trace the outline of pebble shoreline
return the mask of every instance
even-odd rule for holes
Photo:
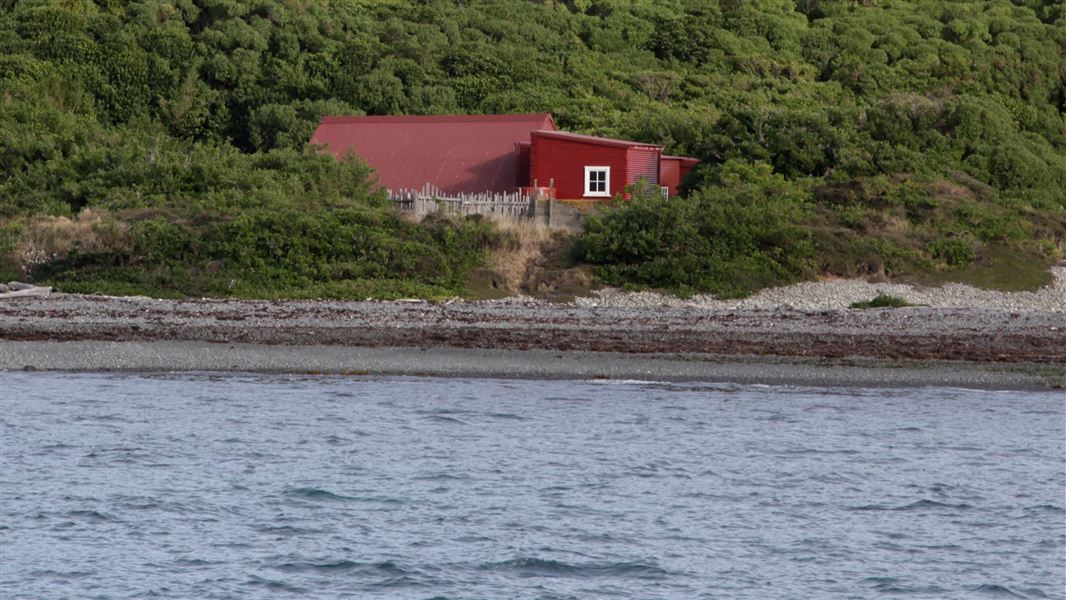
[[[686,299],[650,292],[625,292],[611,288],[601,290],[593,297],[576,299],[575,304],[582,306],[639,308],[661,306],[707,310],[759,310],[782,309],[809,311],[846,309],[853,303],[867,301],[881,293],[902,298],[912,304],[938,308],[972,308],[990,310],[1066,313],[1066,266],[1057,266],[1050,269],[1054,279],[1053,284],[1033,292],[1006,292],[979,289],[965,284],[952,283],[937,287],[917,287],[912,285],[892,283],[872,283],[859,279],[843,279],[801,283],[763,290],[747,298],[732,300],[720,300],[705,294]]]
[[[632,352],[700,352],[730,354],[769,354],[842,357],[852,355],[897,358],[1066,362],[1066,297],[1061,276],[1052,287],[1033,293],[996,295],[997,303],[956,306],[967,294],[991,294],[957,286],[922,293],[929,306],[864,310],[836,308],[852,297],[839,295],[840,283],[790,286],[738,301],[668,300],[642,293],[618,295],[611,291],[570,304],[557,304],[521,297],[496,301],[428,303],[424,302],[330,301],[164,300],[139,297],[107,297],[61,294],[44,297],[9,298],[0,303],[0,340],[187,340],[281,344],[432,346]],[[849,281],[849,294],[869,299],[861,284]],[[822,301],[806,292],[811,288],[822,290]]]
[[[429,348],[361,347],[308,345],[288,346],[252,344],[225,344],[179,341],[123,342],[89,341],[0,343],[0,381],[4,370],[124,372],[197,372],[282,373],[362,377],[378,375],[432,377],[493,378],[698,382],[829,387],[923,387],[928,386],[999,390],[1048,390],[1066,386],[1066,374],[1042,366],[1021,368],[1016,365],[947,362],[901,363],[853,359],[841,361],[771,357],[639,354],[568,351],[477,349],[443,347]]]
[[[179,370],[242,369],[315,370],[318,356],[359,353],[360,349],[391,348],[418,364],[427,350],[446,353],[434,369],[412,371],[437,374],[484,373],[479,360],[467,360],[461,352],[491,352],[501,357],[489,371],[495,375],[590,376],[628,355],[614,375],[682,375],[696,361],[706,377],[737,375],[738,369],[717,371],[706,366],[718,360],[744,365],[761,356],[789,361],[834,360],[831,372],[841,371],[841,360],[865,360],[896,368],[927,360],[941,364],[938,372],[973,372],[974,365],[1012,365],[1008,370],[1038,372],[1041,384],[1052,388],[1066,382],[1066,267],[1058,266],[1054,284],[1036,292],[1011,293],[991,292],[958,285],[928,288],[850,281],[806,283],[764,291],[747,299],[721,301],[703,297],[687,299],[609,290],[563,305],[518,296],[495,301],[449,302],[181,300],[60,294],[2,299],[0,307],[1,370],[38,366],[24,358],[34,356],[42,369],[175,369]],[[893,309],[848,310],[850,302],[868,300],[879,293],[895,294],[921,306]],[[575,371],[556,360],[539,359],[542,366],[531,372],[524,363],[533,351],[556,357],[573,356],[589,363],[587,371]],[[407,373],[362,360],[337,358],[327,370]],[[939,375],[939,380],[954,386],[966,381],[989,385],[986,377]],[[768,381],[788,380],[783,367],[770,365],[764,373]],[[128,350],[139,343],[157,354],[155,360]],[[94,360],[88,363],[77,343],[90,343]],[[803,369],[822,368],[805,362]]]

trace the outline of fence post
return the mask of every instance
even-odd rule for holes
[[[551,178],[549,182],[549,188],[547,202],[547,226],[550,228],[552,224],[552,220],[554,188],[554,178]]]
[[[530,200],[531,204],[531,211],[530,218],[535,221],[537,214],[537,201],[539,198],[539,185],[537,179],[533,179],[533,186],[531,192]]]
[[[547,191],[542,191],[536,179],[532,188],[524,188],[508,191],[460,192],[446,197],[439,188],[428,183],[417,189],[388,190],[388,195],[395,208],[400,211],[422,217],[432,212],[442,212],[466,216],[477,214],[482,215],[496,215],[512,219],[536,222],[541,218],[546,219],[547,224],[552,225],[554,209],[554,179],[551,180]],[[542,200],[546,204],[542,207],[537,206]]]

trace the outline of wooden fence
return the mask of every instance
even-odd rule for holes
[[[427,184],[420,190],[403,189],[389,192],[390,197],[397,209],[406,213],[412,213],[420,217],[432,212],[444,212],[465,215],[481,214],[513,219],[535,219],[538,215],[538,200],[542,204],[551,197],[536,191],[520,191],[505,193],[494,192],[446,195],[433,185]]]

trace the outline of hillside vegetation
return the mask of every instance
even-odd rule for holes
[[[1041,285],[1048,265],[1066,251],[1066,13],[1056,0],[720,0],[420,1],[180,0],[176,1],[0,0],[0,276],[29,276],[68,291],[189,295],[383,297],[463,294],[471,273],[508,240],[488,222],[437,218],[414,224],[396,216],[358,160],[336,161],[305,145],[322,114],[553,112],[562,129],[664,144],[669,152],[703,160],[686,183],[684,198],[664,202],[646,193],[591,220],[575,246],[576,259],[594,265],[608,283],[735,295],[820,274],[904,277],[928,281],[956,279],[1012,289]]]

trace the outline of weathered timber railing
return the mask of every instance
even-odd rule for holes
[[[529,190],[510,192],[463,193],[447,195],[431,184],[427,184],[420,190],[403,189],[389,192],[389,196],[397,209],[420,217],[432,212],[443,212],[462,215],[491,215],[509,219],[524,220],[532,220],[538,217],[550,218],[551,193],[546,194],[535,187]]]

